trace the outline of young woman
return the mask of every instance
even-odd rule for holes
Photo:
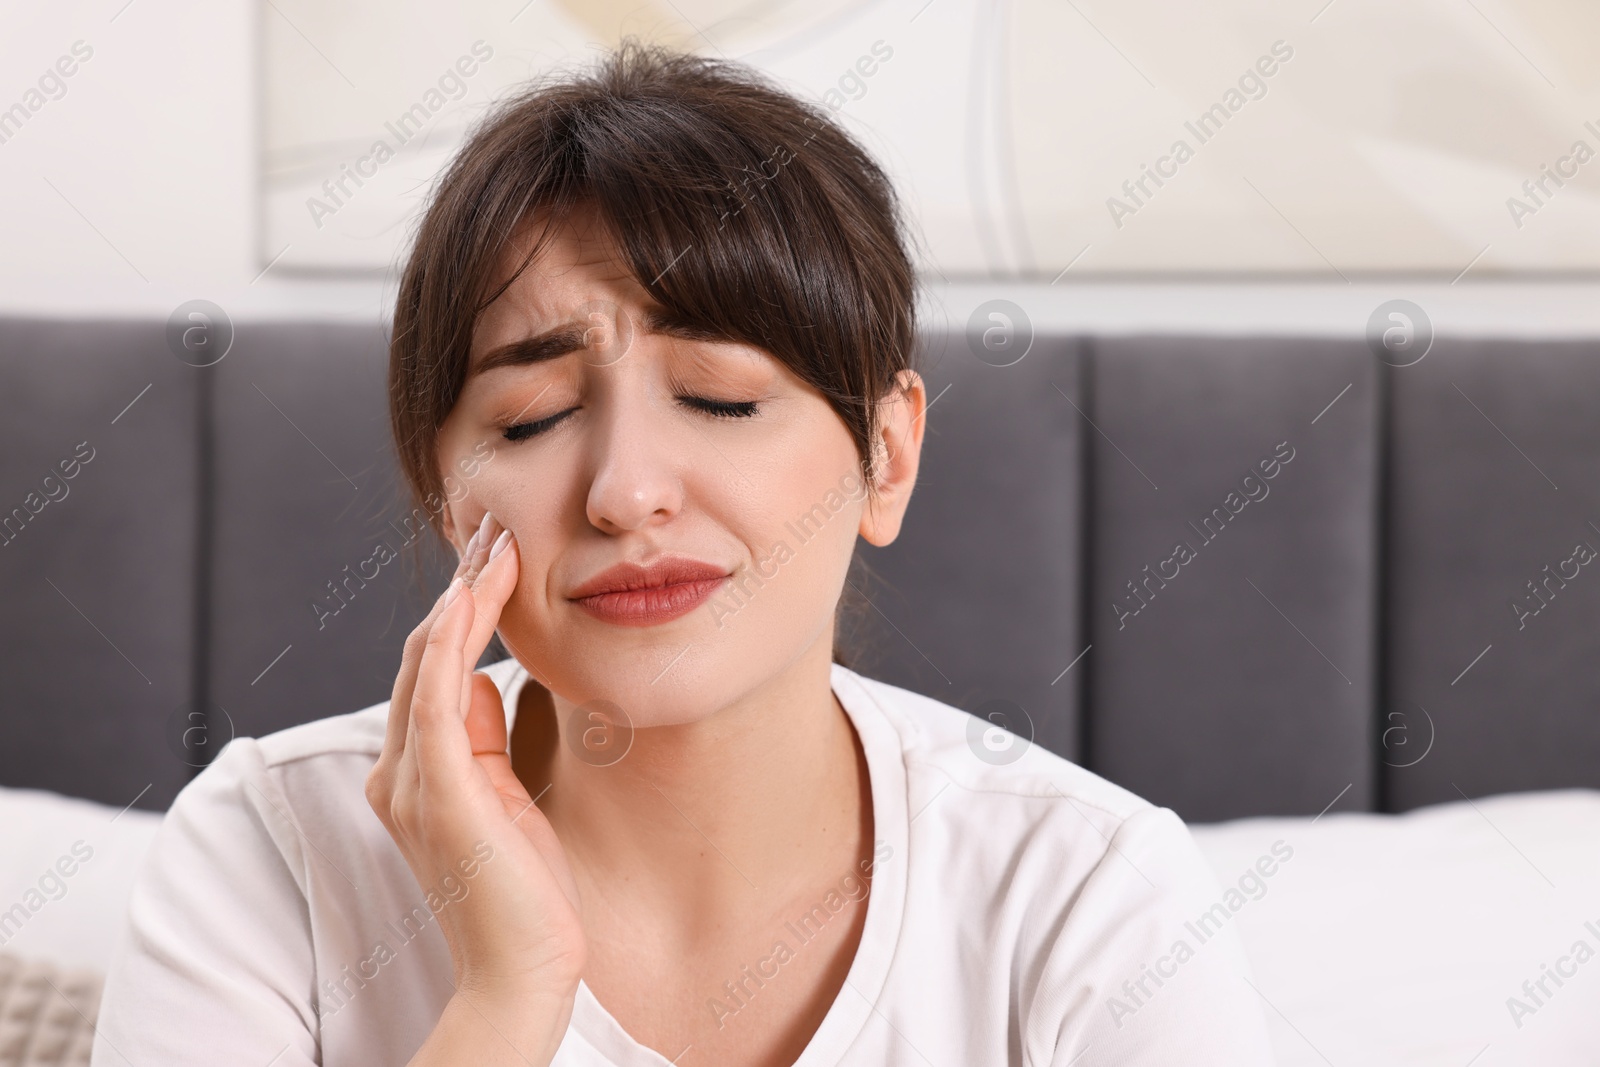
[[[476,130],[435,191],[402,280],[395,317],[390,380],[394,435],[405,476],[461,559],[456,578],[408,639],[389,703],[232,745],[176,799],[134,897],[129,937],[108,979],[93,1063],[261,1065],[558,1064],[564,1067],[1229,1064],[1269,1063],[1263,1018],[1233,928],[1203,921],[1221,894],[1179,818],[1091,774],[938,701],[856,674],[834,652],[836,614],[857,537],[882,546],[897,537],[918,471],[927,396],[914,364],[913,270],[886,176],[832,119],[736,65],[628,45],[590,74],[512,99]],[[496,633],[513,658],[472,669]]]

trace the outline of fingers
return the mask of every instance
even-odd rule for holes
[[[468,573],[464,579],[469,585],[469,601],[475,610],[472,626],[463,651],[464,661],[475,666],[498,626],[502,611],[516,587],[520,569],[520,558],[511,532],[502,528],[495,519],[483,532],[483,539],[473,554]],[[462,706],[463,712],[471,706],[470,678],[463,678]]]
[[[471,693],[469,709],[463,724],[473,756],[506,754],[508,744],[508,733],[505,711],[498,688],[488,674],[475,670],[470,676]]]
[[[392,788],[393,773],[405,749],[410,725],[410,706],[429,637],[445,609],[452,589],[457,589],[459,580],[468,573],[484,539],[485,528],[493,521],[487,513],[478,530],[464,547],[450,586],[436,600],[429,612],[408,636],[391,697],[384,746],[369,778],[368,797],[377,810],[386,784]]]
[[[472,666],[463,656],[463,646],[472,623],[470,595],[457,580],[445,598],[450,602],[444,605],[427,634],[409,705],[409,718],[403,763],[411,763],[418,783],[427,782],[448,786],[459,783],[472,766],[471,749],[466,743],[461,701],[462,678]],[[406,788],[413,774],[401,773],[400,788]]]
[[[502,529],[493,515],[486,511],[476,531],[463,550],[453,582],[461,586],[463,593],[473,588],[482,573],[495,539]],[[497,611],[495,618],[489,621],[481,641],[473,647],[472,638],[483,626],[476,622],[468,632],[468,645],[463,654],[469,670],[474,667],[497,623],[498,615]],[[460,681],[460,709],[463,717],[470,701],[470,677],[464,673]],[[468,599],[477,613],[476,597]]]

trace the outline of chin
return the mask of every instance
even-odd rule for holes
[[[619,707],[634,728],[679,725],[705,720],[781,672],[794,657],[775,654],[791,643],[778,636],[748,632],[734,635],[710,625],[702,627],[677,625],[646,628],[626,628],[584,624],[559,637],[542,633],[524,641],[512,634],[518,648],[548,650],[533,664],[556,695],[575,707],[601,699]]]

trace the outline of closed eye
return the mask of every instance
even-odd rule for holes
[[[690,395],[678,396],[679,401],[686,406],[718,418],[749,418],[759,413],[759,406],[757,401],[726,401]],[[505,439],[515,442],[539,435],[552,428],[578,409],[574,407],[537,421],[521,423],[504,427],[502,432]]]
[[[724,401],[692,396],[681,396],[677,398],[686,405],[719,417],[732,418],[745,418],[753,416],[758,413],[758,404],[754,401]]]
[[[516,442],[541,434],[563,420],[578,408],[571,408],[541,420],[516,424],[508,426],[503,429],[503,437],[509,441]]]

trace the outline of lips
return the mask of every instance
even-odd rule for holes
[[[598,619],[622,625],[643,626],[656,625],[688,613],[708,600],[730,575],[726,568],[683,556],[662,556],[646,565],[623,561],[586,581],[568,593],[568,599]]]

